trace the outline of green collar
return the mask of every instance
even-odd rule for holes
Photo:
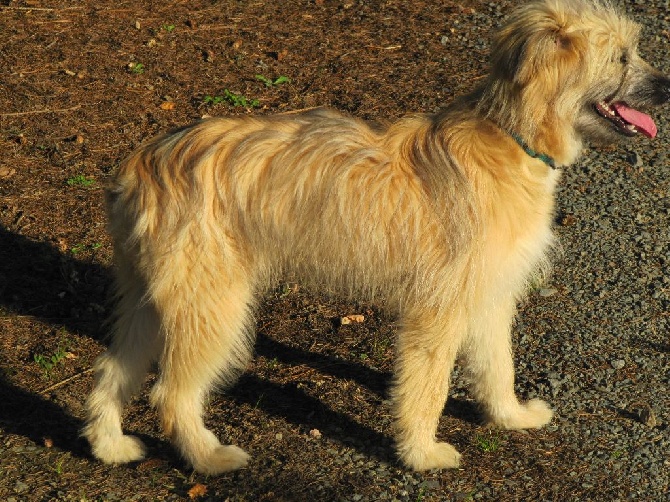
[[[540,160],[553,169],[556,169],[556,165],[554,159],[550,156],[544,153],[539,153],[532,149],[518,134],[514,133],[510,133],[511,136],[518,144],[530,157],[539,159]]]

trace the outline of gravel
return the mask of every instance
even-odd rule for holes
[[[603,470],[629,481],[631,488],[625,497],[667,501],[670,494],[670,341],[668,334],[669,279],[666,272],[670,255],[668,215],[670,176],[667,154],[670,143],[670,124],[667,107],[654,114],[661,135],[654,140],[638,140],[618,149],[590,149],[574,167],[566,169],[558,193],[558,222],[556,232],[561,242],[561,254],[556,258],[550,286],[545,286],[523,307],[517,329],[518,386],[520,394],[549,396],[556,413],[557,435],[572,448],[577,457],[585,460],[586,472],[575,472],[587,492],[595,485],[605,499],[618,499],[616,492],[606,497],[607,487],[599,486]],[[624,5],[643,27],[640,49],[644,57],[666,73],[670,70],[668,62],[668,31],[670,27],[668,2],[627,1]],[[548,296],[546,290],[557,292]]]

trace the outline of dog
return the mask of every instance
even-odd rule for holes
[[[152,365],[158,361],[158,377],[150,396],[167,435],[194,471],[214,475],[246,466],[250,456],[237,446],[223,445],[203,423],[203,400],[215,384],[231,384],[250,359],[253,345],[254,309],[260,292],[286,275],[305,283],[363,297],[385,297],[400,319],[392,393],[396,454],[409,469],[457,468],[461,456],[451,444],[436,441],[437,426],[447,397],[450,374],[459,355],[471,380],[471,390],[490,423],[506,429],[538,428],[550,422],[553,410],[542,400],[519,401],[515,394],[510,332],[517,304],[538,275],[546,272],[553,241],[554,193],[562,168],[575,163],[586,141],[610,143],[638,135],[656,136],[654,120],[642,110],[670,99],[670,80],[637,55],[639,26],[603,2],[579,0],[538,0],[515,9],[493,39],[490,75],[472,92],[433,115],[411,115],[382,129],[326,108],[266,117],[209,118],[147,142],[121,164],[106,192],[109,229],[114,244],[117,296],[110,348],[96,361],[96,383],[87,403],[88,418],[83,432],[96,458],[112,464],[141,460],[146,449],[139,439],[122,433],[121,411]]]

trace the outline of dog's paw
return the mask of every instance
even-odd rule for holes
[[[210,475],[215,475],[230,471],[236,470],[245,467],[248,463],[250,456],[242,449],[233,445],[220,445],[212,450],[212,452],[204,458],[200,460],[192,462],[193,469],[200,473]]]
[[[435,443],[431,444],[430,448],[418,450],[411,450],[402,456],[402,461],[410,468],[417,471],[422,471],[434,469],[440,469],[455,468],[459,467],[461,455],[452,445],[444,442]]]
[[[110,436],[102,438],[99,437],[91,441],[93,455],[106,464],[121,464],[138,461],[144,459],[146,454],[146,448],[140,439],[134,436],[126,435]]]
[[[512,411],[495,417],[491,417],[491,421],[499,427],[512,430],[521,429],[539,428],[549,423],[553,417],[553,412],[548,403],[539,399],[534,399],[519,405]]]

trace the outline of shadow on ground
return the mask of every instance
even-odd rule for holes
[[[21,316],[29,316],[47,323],[62,326],[73,332],[86,335],[100,341],[104,335],[104,314],[101,315],[102,308],[107,302],[111,276],[108,268],[94,261],[79,260],[71,251],[62,252],[52,244],[35,241],[14,233],[0,226],[0,308],[6,311]]]
[[[34,241],[0,227],[0,309],[22,316],[29,316],[45,323],[64,327],[68,330],[102,342],[105,334],[104,315],[98,307],[106,304],[111,283],[110,268],[94,261],[78,259],[69,251],[63,252],[52,244]],[[258,407],[266,413],[299,426],[307,425],[306,416],[310,415],[309,426],[317,428],[337,441],[348,442],[365,454],[387,461],[393,461],[390,431],[380,433],[358,422],[348,415],[332,408],[299,388],[295,381],[280,385],[246,372],[226,394],[236,402]],[[88,455],[88,449],[79,435],[82,422],[45,397],[25,390],[11,383],[4,373],[0,373],[0,422],[6,432],[21,435],[40,445],[47,436],[61,448],[79,456]],[[352,379],[384,400],[391,375],[361,364],[291,347],[260,333],[256,345],[257,354],[292,365],[305,365],[339,379]],[[469,401],[450,399],[445,413],[460,419],[477,421],[477,411]],[[165,444],[159,440],[146,438],[152,449],[165,450]]]

